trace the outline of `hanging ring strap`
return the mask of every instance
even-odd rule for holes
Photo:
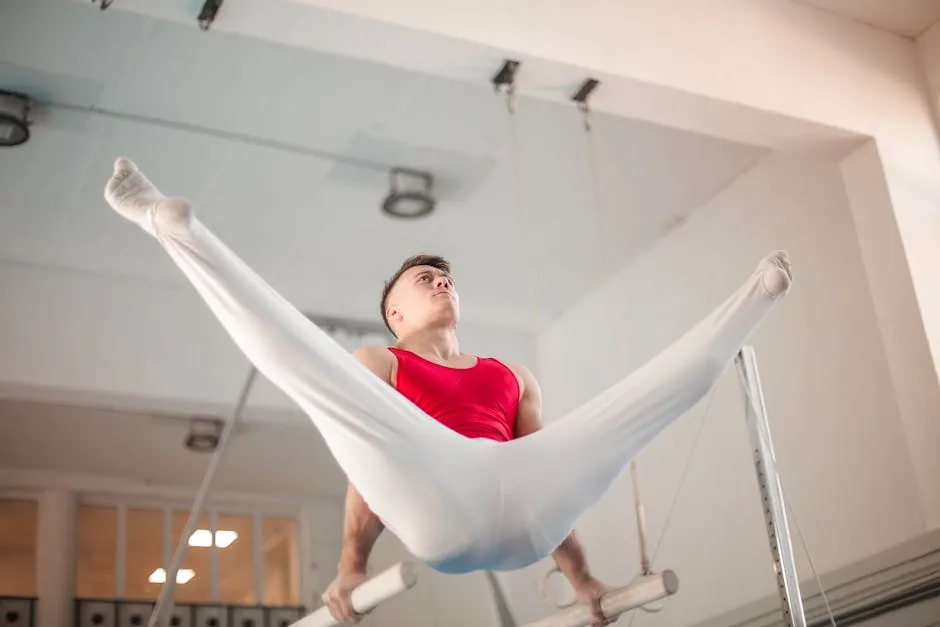
[[[644,575],[652,573],[652,562],[656,559],[673,516],[678,499],[687,478],[691,463],[699,444],[714,396],[714,389],[709,397],[675,494],[664,521],[663,528],[651,559],[648,555],[645,513],[640,496],[635,460],[631,460],[631,470],[641,555],[641,571]],[[588,79],[574,98],[583,116],[584,127],[588,146],[588,158],[594,196],[595,217],[602,260],[604,277],[612,269],[603,238],[604,231],[601,210],[602,208],[596,160],[596,152],[590,108],[587,103],[587,96],[597,85],[596,81]],[[792,507],[787,503],[801,542],[809,560],[814,577],[819,585],[830,623],[835,627],[834,616],[826,593],[821,584],[819,575],[811,558],[801,529],[792,513]],[[618,291],[613,287],[613,301],[614,331],[619,337],[620,327],[619,302]],[[649,613],[655,613],[664,608],[660,605],[654,608],[645,606],[639,608]],[[544,588],[547,580],[555,571],[550,571],[541,582],[540,589],[545,597]],[[632,626],[637,613],[632,613],[628,626]],[[782,478],[780,481],[785,500],[787,500]],[[618,348],[622,346],[618,340],[613,345]],[[754,402],[748,397],[748,402]],[[762,432],[761,437],[767,437]]]
[[[598,169],[591,111],[586,99],[591,90],[599,83],[593,79],[589,79],[574,98],[582,114],[586,141],[590,183],[592,192],[595,232],[600,258],[602,276],[607,280],[613,281],[616,268],[612,260],[605,236],[606,231],[603,218],[603,206],[600,188],[600,179]],[[622,352],[625,345],[622,330],[623,317],[622,316],[619,291],[615,284],[610,286],[611,327],[615,339],[611,344],[614,349],[614,357],[616,365],[622,376],[625,366]]]
[[[177,574],[187,553],[189,538],[195,530],[197,523],[229,439],[236,424],[241,419],[249,394],[257,375],[257,369],[252,365],[235,407],[229,419],[224,425],[218,445],[213,454],[203,478],[170,565],[167,569],[166,578],[151,615],[148,627],[164,627],[169,624],[169,616],[173,609]]]
[[[551,577],[557,573],[562,574],[561,569],[556,566],[547,571],[539,583],[539,591],[544,601],[552,605],[557,609],[566,609],[575,605],[578,603],[578,599],[575,598],[567,602],[557,602],[550,597],[548,589],[548,583]]]
[[[521,232],[521,245],[528,275],[526,283],[529,303],[529,324],[531,333],[538,333],[538,305],[536,287],[538,272],[533,243],[531,221],[529,214],[520,139],[516,113],[517,105],[515,82],[515,75],[520,65],[517,61],[507,60],[493,80],[495,92],[503,94],[508,115],[510,148],[513,167],[513,175],[515,206]],[[535,363],[539,363],[538,343],[534,342]]]
[[[645,511],[640,494],[640,488],[636,468],[636,462],[634,458],[630,465],[633,484],[634,498],[634,502],[637,519],[637,526],[640,546],[641,566],[641,575],[648,575],[652,573],[651,566],[651,560],[648,553],[648,535],[646,523]]]
[[[599,83],[594,79],[588,79],[573,98],[582,114],[587,147],[588,164],[594,203],[594,214],[598,245],[601,256],[603,276],[612,275],[610,280],[615,281],[613,275],[615,269],[604,237],[603,208],[597,162],[592,112],[586,99]],[[634,504],[637,520],[637,529],[640,553],[640,576],[652,574],[652,564],[658,553],[670,524],[679,496],[686,479],[690,464],[698,445],[711,402],[710,396],[678,487],[667,515],[659,539],[650,558],[648,544],[648,532],[645,513],[641,498],[636,459],[632,460],[630,466],[634,495]],[[610,289],[612,328],[614,336],[615,357],[617,366],[624,371],[623,355],[620,351],[624,350],[625,343],[623,339],[620,294],[615,282]],[[639,608],[648,613],[656,613],[665,608],[663,604],[643,606]],[[632,613],[629,624],[630,626],[638,613]]]
[[[624,319],[622,315],[619,290],[614,275],[616,269],[611,259],[604,235],[606,231],[603,221],[603,206],[600,188],[600,179],[597,164],[596,147],[590,108],[587,102],[587,97],[599,83],[593,79],[588,79],[573,98],[582,114],[586,141],[590,180],[593,200],[593,213],[601,264],[602,275],[607,280],[614,281],[609,290],[611,322],[615,364],[622,375],[625,368],[623,357],[626,342],[623,337],[622,325]],[[646,525],[645,511],[640,497],[639,484],[636,460],[631,460],[630,468],[633,484],[641,567],[641,575],[651,575],[651,560],[648,553],[648,537]]]

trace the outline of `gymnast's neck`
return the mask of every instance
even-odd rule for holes
[[[412,330],[400,336],[396,345],[399,349],[406,350],[424,356],[429,356],[446,362],[461,355],[455,327],[451,325],[442,325],[438,326],[430,326]]]

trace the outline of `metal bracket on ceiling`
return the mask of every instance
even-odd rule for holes
[[[520,65],[519,61],[510,59],[506,59],[500,69],[491,80],[495,94],[503,93],[505,99],[507,108],[511,115],[515,112],[515,76]]]
[[[589,77],[584,80],[579,88],[571,98],[572,101],[576,103],[583,116],[584,127],[586,131],[590,132],[592,128],[591,115],[591,111],[588,102],[589,97],[600,84],[599,80]]]
[[[208,31],[213,22],[214,22],[224,0],[206,0],[198,16],[198,23],[200,28],[204,31]]]
[[[113,0],[92,0],[92,4],[99,3],[99,9],[103,11],[112,6]]]
[[[579,109],[585,110],[585,111],[589,109],[588,98],[601,83],[596,79],[588,77],[581,85],[577,91],[572,97],[571,100],[578,104]]]
[[[495,92],[498,93],[501,91],[510,91],[514,90],[516,73],[520,65],[519,61],[510,59],[506,59],[498,72],[491,80]]]

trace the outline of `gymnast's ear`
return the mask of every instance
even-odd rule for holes
[[[390,323],[400,321],[402,317],[399,308],[394,304],[389,304],[386,308],[385,312],[386,318]]]

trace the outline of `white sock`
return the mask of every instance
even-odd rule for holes
[[[789,289],[792,278],[791,266],[789,260],[785,251],[776,251],[763,259],[758,266],[757,272],[762,275],[762,286],[771,297],[778,298],[786,293]]]
[[[192,220],[192,207],[188,200],[180,198],[169,198],[164,195],[140,172],[132,161],[122,157],[115,161],[113,174],[106,186],[104,194],[106,200],[120,215],[137,224],[152,235],[156,235],[158,230],[176,232],[187,230]]]

